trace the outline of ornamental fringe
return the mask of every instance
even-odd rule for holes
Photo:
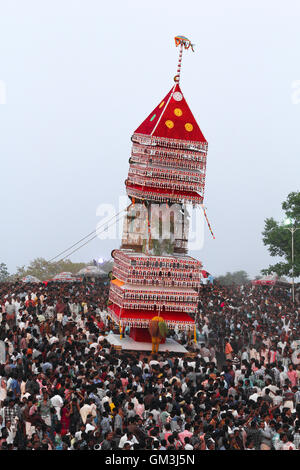
[[[134,157],[138,155],[149,158],[158,157],[162,157],[164,162],[167,159],[177,160],[181,160],[183,162],[187,162],[189,161],[201,163],[206,163],[206,153],[199,154],[198,152],[190,151],[188,148],[183,151],[177,151],[166,149],[150,149],[146,146],[140,145],[133,145],[132,147],[131,156]]]
[[[125,288],[112,284],[111,289],[116,295],[122,298],[129,300],[144,300],[151,301],[162,300],[180,302],[192,302],[197,301],[198,297],[198,293],[196,291],[180,292],[173,291],[171,292],[162,291],[154,290],[156,291],[142,290],[130,290],[130,286]]]
[[[175,166],[180,170],[188,170],[193,171],[198,170],[200,173],[205,174],[205,165],[203,164],[199,165],[199,163],[189,160],[167,159],[164,157],[159,157],[155,156],[155,159],[152,158],[152,165],[158,165],[163,166],[167,168],[171,167],[173,170]],[[149,164],[149,159],[146,155],[142,156],[137,154],[131,158],[130,164]]]
[[[112,319],[118,326],[123,328],[127,326],[134,327],[144,328],[148,328],[150,323],[151,319],[147,320],[139,319],[121,319],[115,315],[114,311],[109,310]],[[173,329],[177,327],[179,330],[184,331],[194,331],[194,321],[188,322],[182,322],[174,320],[170,321],[171,320],[165,320],[166,325],[167,323],[168,328]]]
[[[157,177],[167,179],[178,179],[179,181],[195,183],[199,183],[199,182],[203,183],[205,179],[202,175],[202,172],[196,172],[179,169],[172,169],[151,167],[145,168],[140,166],[139,164],[134,163],[130,165],[129,173],[143,177]]]
[[[186,182],[182,179],[178,179],[174,182],[171,177],[169,173],[165,171],[160,177],[154,176],[135,175],[131,168],[128,174],[128,183],[142,186],[145,185],[148,187],[159,188],[172,191],[172,190],[183,191],[194,191],[194,192],[203,190],[204,186],[204,182]]]
[[[165,203],[166,201],[173,202],[181,202],[183,201],[187,203],[190,202],[193,204],[202,204],[203,200],[203,196],[199,195],[197,196],[175,195],[170,192],[168,192],[163,196],[148,190],[144,191],[144,190],[135,189],[131,188],[126,185],[126,192],[129,197],[135,197],[143,201],[147,201],[151,200]]]
[[[132,251],[115,249],[114,252],[114,259],[118,260],[119,259],[123,261],[128,265],[131,266],[133,261],[138,265],[144,266],[146,262],[153,263],[154,268],[156,263],[166,263],[166,267],[174,268],[173,263],[177,264],[182,265],[183,269],[185,266],[182,264],[188,265],[188,268],[197,267],[202,267],[202,263],[199,261],[187,255],[177,257],[173,255],[163,256],[144,255],[139,255]]]
[[[173,148],[186,150],[190,150],[198,152],[207,153],[208,146],[207,142],[190,141],[184,140],[167,138],[161,137],[151,136],[147,136],[143,134],[139,134],[135,133],[131,138],[132,142],[144,145],[151,146],[159,146],[169,148]]]
[[[201,280],[196,281],[192,281],[166,278],[160,279],[147,278],[125,277],[114,268],[113,273],[118,279],[124,282],[140,287],[144,286],[159,287],[176,287],[183,288],[181,287],[192,288],[199,288],[201,284]]]
[[[155,304],[147,303],[140,302],[139,304],[122,302],[112,296],[110,296],[109,300],[121,308],[132,310],[145,310],[158,311],[158,307],[160,307],[160,304],[156,303]],[[187,304],[182,305],[178,304],[166,303],[161,304],[165,312],[172,312],[174,311],[178,313],[187,313],[187,314],[191,313],[196,314],[197,312],[197,307],[193,305]]]
[[[142,277],[144,280],[152,278],[152,281],[161,280],[159,278],[165,280],[171,280],[171,276],[166,272],[161,271],[163,270],[144,271],[136,269],[132,272],[134,270],[127,271],[127,272],[116,266],[113,271],[113,273],[117,273],[119,271],[127,276],[128,278],[137,279]],[[174,280],[185,282],[196,281],[200,281],[201,277],[202,277],[200,273],[192,273],[176,271],[172,272],[172,280],[176,281]],[[160,276],[158,279],[153,279],[153,276]]]

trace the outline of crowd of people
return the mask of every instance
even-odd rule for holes
[[[102,280],[91,282],[54,282],[35,284],[17,282],[0,284],[0,450],[7,450],[209,450],[300,450],[300,339],[299,324],[300,306],[298,299],[293,303],[289,291],[283,288],[269,287],[255,287],[250,285],[225,287],[216,283],[203,286],[199,292],[198,312],[195,318],[197,328],[196,337],[175,329],[169,333],[189,351],[183,354],[169,352],[154,354],[147,352],[117,350],[107,341],[107,335],[115,329],[107,311],[109,283]]]

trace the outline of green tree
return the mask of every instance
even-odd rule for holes
[[[107,260],[109,261],[105,261],[101,266],[101,269],[106,272],[108,273],[112,270],[113,266],[113,260]]]
[[[53,277],[57,274],[61,272],[70,272],[75,275],[79,270],[88,265],[82,262],[78,263],[74,263],[70,260],[65,260],[54,262],[50,262],[42,258],[37,258],[30,262],[30,263],[27,267],[23,266],[17,268],[17,273],[16,271],[15,277],[23,277],[27,275],[31,275],[36,277],[42,281],[47,280]]]
[[[2,262],[1,264],[0,262],[0,282],[4,282],[8,280],[10,275],[9,274],[6,264]]]
[[[299,228],[294,234],[294,277],[300,277],[300,192],[291,192],[282,204],[282,208],[285,214],[285,219],[290,221],[289,225],[275,221],[274,218],[267,218],[265,221],[265,225],[263,233],[262,232],[264,245],[268,247],[268,251],[272,257],[279,257],[283,259],[276,264],[271,265],[267,268],[262,270],[262,274],[270,274],[275,273],[280,276],[284,275],[292,277],[293,273],[292,254],[292,235],[288,228]]]
[[[160,240],[153,239],[151,242],[150,247],[153,252],[154,256],[172,255],[174,252],[174,243],[172,240],[166,239]]]
[[[225,286],[237,285],[241,285],[245,284],[249,282],[249,277],[247,273],[245,271],[241,270],[241,271],[232,272],[232,273],[228,272],[224,275],[223,275],[216,277],[216,281]]]

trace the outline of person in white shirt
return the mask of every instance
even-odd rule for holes
[[[300,364],[300,347],[299,349],[295,349],[295,350],[292,355],[291,357],[293,365],[297,366],[298,365]]]
[[[15,307],[15,310],[17,316],[19,313],[19,311],[22,305],[22,303],[19,298],[19,296],[17,296],[15,300],[14,299],[13,303]]]
[[[243,380],[245,377],[245,370],[244,368],[242,369],[238,369],[235,371],[234,384],[236,386],[238,385],[239,381],[239,380]]]
[[[285,433],[281,435],[281,440],[278,451],[279,450],[297,450],[295,446],[292,441],[291,441],[286,433]]]
[[[55,394],[50,400],[52,405],[55,409],[59,420],[61,419],[61,408],[63,407],[63,403],[64,403],[62,398],[59,394]]]
[[[154,366],[152,365],[156,366],[159,366],[159,362],[156,360],[152,359],[149,363],[149,366],[152,367]]]
[[[291,343],[291,347],[294,351],[295,350],[299,348],[300,350],[300,340],[295,339],[295,341],[294,339]]]
[[[277,349],[279,349],[283,352],[286,346],[286,342],[282,342],[281,339],[277,344]]]
[[[249,361],[249,354],[246,349],[247,348],[243,348],[241,356],[241,361],[246,360],[248,363]]]
[[[249,396],[249,400],[253,400],[253,401],[257,402],[257,400],[260,395],[259,390],[258,392],[258,387],[254,387],[256,388],[253,388],[254,393],[253,394]]]
[[[265,396],[266,394],[266,389],[268,389],[270,390],[270,394],[271,398],[274,398],[276,396],[276,392],[280,389],[278,387],[270,383],[264,387],[261,392],[261,396]]]
[[[285,384],[286,379],[288,379],[287,371],[282,367],[280,367],[280,375],[279,373],[280,381],[280,385],[282,388]]]
[[[17,428],[16,427],[16,423],[12,424],[10,420],[6,420],[5,426],[8,433],[8,435],[6,439],[7,444],[13,444],[15,437]],[[19,418],[15,418],[16,422],[18,419]]]
[[[25,300],[37,300],[37,298],[36,294],[28,292],[28,293],[25,298]]]
[[[74,436],[76,442],[80,441],[82,438],[82,433],[85,432],[85,427],[86,429],[85,425],[82,424],[79,431],[76,432]]]
[[[260,355],[258,351],[256,350],[254,346],[250,349],[250,360],[253,359],[254,359],[259,361],[260,359]]]
[[[153,416],[153,418],[157,424],[159,418],[160,412],[160,411],[155,408],[150,411],[150,412]]]
[[[275,395],[275,397],[273,397],[273,406],[279,406],[281,410],[281,406],[283,401],[283,397],[281,396],[281,392],[278,388],[278,390]]]
[[[122,450],[125,444],[125,443],[129,442],[131,446],[132,451],[133,449],[134,444],[138,444],[139,443],[137,439],[136,438],[133,433],[128,432],[122,436],[119,443],[119,448]]]
[[[190,443],[186,443],[184,447],[184,450],[193,450],[194,448]]]
[[[94,431],[96,430],[96,426],[94,425],[92,421],[92,417],[87,417],[86,427],[85,428],[85,432],[88,433],[90,431]]]
[[[96,411],[96,407],[95,403],[91,400],[87,399],[84,404],[80,409],[80,415],[83,423],[86,424],[87,420],[87,416],[90,415],[93,417],[96,417],[97,413]]]

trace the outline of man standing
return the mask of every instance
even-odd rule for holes
[[[233,356],[232,358],[233,349],[230,343],[228,338],[225,338],[225,354],[227,361],[228,359],[232,360]]]
[[[115,414],[114,421],[114,431],[118,430],[117,429],[121,430],[122,433],[123,431],[123,418],[124,414],[122,408],[123,407],[119,407],[117,413]]]
[[[113,433],[109,432],[105,433],[104,439],[101,444],[101,450],[111,450],[112,448],[112,443]]]
[[[5,309],[7,316],[7,322],[10,328],[14,328],[12,327],[16,325],[16,310],[15,306],[12,302],[12,300],[10,297],[5,305]]]
[[[293,364],[289,364],[288,369],[288,370],[287,374],[290,382],[291,383],[291,387],[293,387],[297,386],[298,382],[298,375],[296,371],[294,368]]]
[[[131,448],[133,449],[134,444],[138,444],[138,441],[134,435],[130,432],[126,432],[121,438],[119,444],[119,449],[123,449],[126,442],[130,443]]]

